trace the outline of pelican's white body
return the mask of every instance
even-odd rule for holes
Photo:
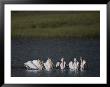
[[[43,68],[43,64],[42,61],[38,60],[34,60],[32,61],[35,66],[36,64],[36,67],[40,70],[44,69]]]
[[[80,70],[83,71],[84,70],[84,66],[86,63],[86,61],[81,59]]]
[[[74,65],[72,61],[70,61],[69,64],[69,68],[72,70],[74,70]]]
[[[45,69],[48,71],[50,71],[53,67],[53,63],[51,59],[48,59],[44,64]]]
[[[76,70],[74,71],[78,70],[79,66],[79,62],[75,59],[77,58],[74,58],[74,62],[70,61],[69,64],[70,71],[71,70]]]
[[[26,61],[28,62],[24,63],[24,66],[28,69],[39,69],[31,62],[33,61]]]
[[[61,70],[65,69],[66,63],[64,60],[64,58],[61,59],[60,68]]]
[[[23,64],[25,65],[27,69],[33,69],[42,70],[43,69],[43,65],[41,61],[39,60],[35,60],[31,61],[27,61],[26,63]]]

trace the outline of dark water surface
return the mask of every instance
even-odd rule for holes
[[[71,77],[69,76],[75,77],[96,77],[100,76],[100,40],[96,40],[82,39],[74,39],[56,40],[49,39],[47,40],[25,40],[21,39],[23,40],[12,40],[11,45],[11,76],[16,77]],[[63,71],[57,69],[53,69],[52,71],[41,70],[43,71],[31,70],[26,70],[24,67],[24,62],[26,62],[30,60],[34,60],[40,57],[42,58],[42,60],[46,61],[48,57],[52,57],[54,64],[58,61],[59,61],[61,57],[64,57],[67,63],[72,59],[73,59],[75,56],[78,60],[80,56],[85,57],[88,63],[88,69],[83,72],[79,71],[77,72],[71,71],[68,69],[66,69]]]

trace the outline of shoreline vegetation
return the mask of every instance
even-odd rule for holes
[[[14,39],[24,38],[47,39],[64,39],[73,38],[90,39],[99,39],[100,37],[100,12],[98,11],[58,11],[60,12],[56,11],[37,11],[12,11],[11,14],[11,38]]]

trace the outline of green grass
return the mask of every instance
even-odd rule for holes
[[[12,12],[11,19],[12,17],[11,26],[11,32],[12,38],[99,38],[100,36],[100,12],[96,12],[94,11],[92,12]]]

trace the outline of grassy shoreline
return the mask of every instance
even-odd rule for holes
[[[12,20],[11,25],[11,35],[13,39],[20,38],[45,38],[46,39],[51,38],[83,38],[91,38],[95,39],[96,38],[100,38],[100,13],[96,11],[96,12],[63,12],[53,12],[55,13],[49,12],[13,12],[12,10],[11,16]]]

